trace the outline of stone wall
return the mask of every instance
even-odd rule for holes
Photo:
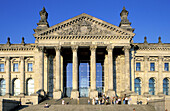
[[[9,111],[19,106],[20,102],[18,101],[13,100],[9,100],[1,99],[0,104],[0,110],[3,111]]]
[[[148,103],[148,105],[150,105],[154,107],[156,111],[165,111],[165,99],[161,99],[163,100],[150,100]]]

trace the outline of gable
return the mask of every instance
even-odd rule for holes
[[[73,18],[67,20],[61,23],[60,23],[48,28],[48,29],[35,33],[34,35],[36,39],[45,38],[53,37],[62,39],[63,38],[59,36],[66,36],[70,38],[68,39],[74,39],[74,36],[80,36],[84,38],[88,38],[85,36],[105,36],[105,38],[109,38],[122,37],[123,40],[123,37],[127,38],[132,39],[135,34],[129,31],[123,29],[114,25],[108,23],[96,18],[84,13],[82,14],[77,16]],[[96,39],[98,39],[97,37]]]

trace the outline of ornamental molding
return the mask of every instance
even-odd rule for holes
[[[133,37],[128,35],[126,36],[121,35],[119,36],[114,36],[110,35],[112,36],[106,35],[81,35],[83,36],[77,35],[60,35],[58,36],[52,35],[48,36],[38,36],[35,38],[39,40],[36,41],[41,40],[55,40],[56,39],[61,40],[65,39],[63,40],[73,40],[71,39],[78,40],[90,40],[101,39],[105,39],[105,40],[109,39],[110,41],[110,39],[123,40],[121,39],[129,40]]]
[[[135,43],[133,44],[137,49],[138,50],[142,50],[147,51],[151,50],[156,51],[170,51],[170,44],[165,44],[161,43],[163,44],[157,43],[146,44],[142,43]]]
[[[170,63],[170,57],[165,57],[164,56],[163,61],[169,61]]]
[[[35,45],[28,45],[22,46],[24,45],[20,45],[16,44],[18,45],[12,44],[10,46],[6,45],[0,45],[0,51],[31,51],[35,49]]]
[[[135,61],[144,61],[144,58],[142,57],[135,57]]]
[[[149,61],[158,61],[158,57],[149,57]]]
[[[88,39],[101,39],[99,38],[108,39],[115,39],[114,36],[119,36],[118,39],[121,35],[123,39],[127,38],[132,39],[135,34],[129,31],[125,30],[121,28],[111,24],[99,19],[84,13],[82,14],[77,16],[60,23],[41,31],[34,34],[34,37],[37,39],[81,39],[79,38]],[[111,38],[108,36],[112,36]],[[97,37],[94,36],[99,36]],[[79,37],[80,36],[82,37]]]

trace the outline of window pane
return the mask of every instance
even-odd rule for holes
[[[140,71],[141,70],[140,67],[140,63],[138,61],[136,64],[136,71]]]
[[[33,71],[33,64],[32,63],[28,63],[28,71]]]
[[[163,93],[166,95],[168,95],[169,85],[169,81],[166,77],[163,81]]]
[[[164,71],[169,71],[169,63],[165,63],[164,66]]]
[[[13,70],[14,72],[18,72],[18,63],[14,63],[13,66]]]
[[[0,82],[0,96],[1,96],[5,95],[6,91],[6,83],[4,79],[3,78]]]
[[[135,92],[139,95],[141,95],[141,82],[139,78],[136,78],[135,81]]]
[[[150,71],[155,71],[155,63],[150,63]]]
[[[155,95],[155,81],[152,77],[150,80],[149,78],[149,94],[154,95]]]
[[[4,64],[0,64],[0,72],[4,72]]]

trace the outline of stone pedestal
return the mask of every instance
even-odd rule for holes
[[[94,99],[97,95],[98,98],[98,91],[94,90],[96,91],[90,91],[90,97],[89,95],[90,99],[93,99],[94,96]]]
[[[111,97],[115,96],[115,91],[111,90],[108,90],[107,94],[110,98]]]
[[[62,92],[61,91],[57,91],[53,93],[53,99],[61,99],[62,95]]]
[[[71,93],[71,98],[74,99],[80,98],[79,97],[79,91],[74,91],[73,89]]]

